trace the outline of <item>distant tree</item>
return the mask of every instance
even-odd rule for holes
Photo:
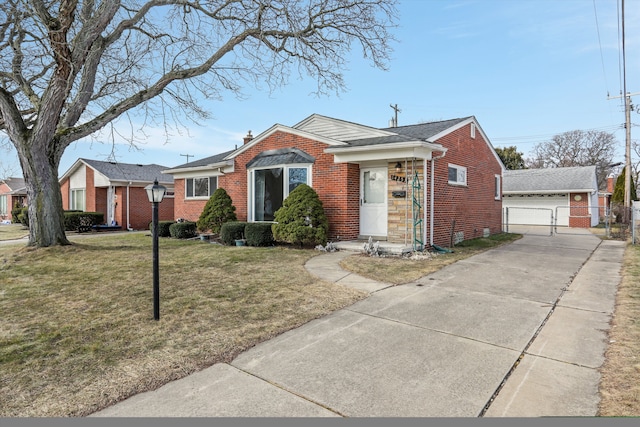
[[[625,186],[626,172],[626,167],[622,169],[621,174],[617,177],[614,188],[614,191],[611,198],[612,203],[624,203]],[[638,197],[635,183],[632,178],[630,181],[630,196],[629,200],[633,201],[637,201]]]
[[[29,245],[39,247],[70,244],[65,234],[58,170],[62,155],[72,143],[94,134],[120,118],[130,124],[138,113],[144,126],[169,127],[168,121],[187,119],[197,123],[207,115],[199,98],[221,99],[224,94],[240,96],[245,85],[275,89],[286,85],[292,73],[296,76],[308,75],[317,82],[316,94],[338,92],[346,88],[342,75],[351,49],[358,45],[363,56],[379,68],[386,69],[394,39],[390,31],[395,26],[398,15],[395,0],[146,0],[132,1],[110,0],[1,0],[0,5],[0,132],[5,133],[17,151],[29,200]]]
[[[212,233],[219,233],[223,224],[230,221],[236,221],[237,219],[235,212],[236,208],[232,205],[232,200],[224,188],[217,188],[207,202],[197,222],[197,230],[202,231],[211,230]]]
[[[534,168],[566,167],[577,166],[596,166],[598,184],[598,188],[606,188],[606,178],[611,170],[611,164],[615,154],[616,139],[613,134],[601,131],[592,131],[574,130],[554,136],[551,140],[536,145],[533,150],[533,157],[526,160],[527,167]]]
[[[514,170],[525,169],[525,160],[522,153],[517,151],[517,146],[509,146],[511,147],[499,148],[494,149],[508,170]]]

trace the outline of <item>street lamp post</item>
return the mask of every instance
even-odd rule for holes
[[[156,178],[153,185],[149,185],[145,187],[149,200],[152,204],[152,227],[153,249],[153,293],[154,315],[154,320],[158,321],[160,317],[159,306],[159,268],[158,233],[158,205],[162,200],[166,191],[166,187],[159,185]]]

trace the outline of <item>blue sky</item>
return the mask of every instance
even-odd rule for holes
[[[405,0],[400,3],[400,26],[395,32],[397,39],[388,72],[375,69],[354,50],[344,77],[349,90],[341,94],[318,98],[311,94],[316,83],[309,78],[291,80],[289,85],[271,94],[245,87],[246,100],[238,100],[230,93],[221,101],[202,101],[214,118],[184,132],[173,131],[167,142],[160,128],[146,130],[147,139],[134,150],[124,143],[115,145],[115,159],[127,163],[156,163],[170,167],[185,163],[189,153],[191,161],[232,149],[250,129],[254,136],[277,123],[290,126],[315,113],[376,127],[386,127],[394,113],[389,104],[397,104],[400,109],[399,126],[474,115],[495,147],[515,146],[527,156],[536,143],[549,139],[556,134],[576,129],[594,129],[613,132],[618,140],[618,161],[624,161],[624,113],[622,99],[607,99],[607,95],[616,96],[622,90],[618,16],[619,0]],[[627,91],[640,93],[640,0],[625,0]],[[106,161],[113,147],[109,141],[102,142],[78,141],[67,149],[60,166],[60,176],[80,157]],[[639,115],[632,111],[632,122],[640,123]],[[639,127],[632,128],[632,138],[636,139]],[[11,163],[11,153],[2,163]]]

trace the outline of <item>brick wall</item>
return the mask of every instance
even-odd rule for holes
[[[591,216],[589,210],[589,204],[590,198],[588,193],[571,193],[569,198],[570,202],[569,223],[569,227],[589,228],[591,224]],[[576,196],[579,196],[580,200],[575,200]]]
[[[95,182],[94,177],[95,173],[93,169],[89,167],[86,167],[85,202],[85,211],[90,212],[98,212],[96,208],[96,193]]]
[[[149,225],[152,220],[152,205],[149,201],[146,191],[143,187],[129,187],[129,226],[135,230],[144,230],[149,229]],[[123,228],[127,228],[127,187],[117,187],[116,192],[118,203],[116,210],[116,220]],[[158,207],[159,209],[158,216],[160,221],[168,221],[174,219],[174,198],[170,197],[165,197]]]
[[[448,149],[444,158],[435,160],[434,223],[434,243],[443,246],[450,246],[454,233],[462,233],[465,240],[482,236],[485,228],[489,229],[490,235],[502,232],[501,221],[502,201],[494,199],[495,183],[495,175],[501,175],[501,167],[494,156],[493,151],[484,140],[481,132],[476,132],[474,139],[470,135],[470,124],[445,136],[437,141]],[[467,168],[467,186],[448,184],[448,167],[450,163]],[[427,164],[427,178],[431,176],[431,162]]]
[[[247,173],[246,164],[261,152],[269,150],[294,147],[304,151],[316,159],[311,169],[311,184],[319,196],[330,224],[329,238],[344,240],[357,238],[359,225],[359,167],[355,165],[334,163],[333,155],[323,153],[328,145],[297,135],[279,131],[264,139],[235,158],[234,172],[218,177],[218,187],[224,188],[230,196],[235,207],[238,220],[246,222],[248,213],[247,198]],[[175,217],[196,221],[204,208],[207,200],[185,200],[185,179],[175,178]]]
[[[70,181],[71,180],[67,179],[61,183],[61,190],[62,200],[63,210],[69,210],[70,196]]]

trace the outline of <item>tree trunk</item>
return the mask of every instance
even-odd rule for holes
[[[71,244],[67,238],[65,232],[61,190],[57,175],[59,160],[58,155],[48,155],[47,150],[33,149],[29,151],[18,150],[20,160],[26,185],[29,221],[29,246],[44,247],[59,245],[67,245]]]

